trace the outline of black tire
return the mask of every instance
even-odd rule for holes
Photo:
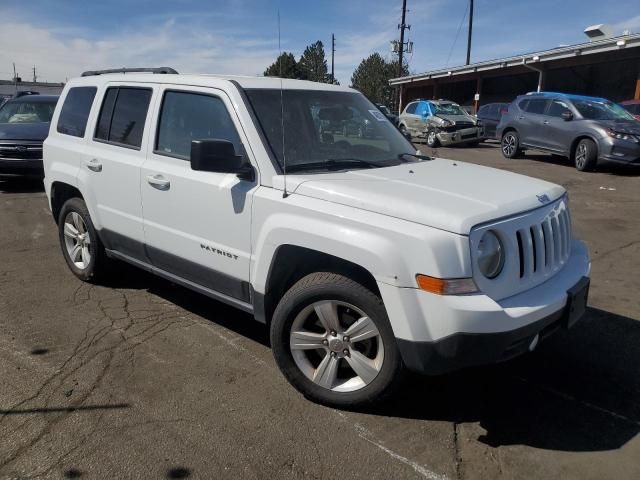
[[[590,139],[582,139],[577,145],[573,156],[573,160],[577,170],[582,171],[590,171],[594,170],[597,164],[597,158],[598,156],[597,147],[594,141]]]
[[[61,209],[58,219],[59,240],[64,258],[69,268],[75,276],[84,281],[90,282],[94,282],[106,276],[108,260],[103,246],[98,236],[85,203],[81,198],[71,198],[64,203]],[[65,223],[73,213],[78,214],[84,223],[86,233],[90,241],[88,248],[90,255],[90,260],[85,268],[81,268],[74,263],[67,248],[67,243],[65,232]]]
[[[427,139],[426,141],[428,146],[432,148],[436,148],[440,146],[440,143],[436,135],[436,131],[434,127],[427,129]]]
[[[522,150],[520,147],[519,136],[515,130],[511,130],[504,133],[501,140],[501,151],[504,157],[511,159],[520,157],[522,154]]]
[[[403,379],[404,369],[399,350],[381,298],[359,283],[342,275],[325,272],[319,272],[307,275],[295,284],[282,298],[276,308],[272,318],[270,333],[272,350],[277,364],[288,381],[307,398],[317,403],[340,408],[351,408],[374,404],[383,401],[390,396]],[[290,344],[290,335],[295,320],[314,304],[321,301],[342,302],[349,304],[363,312],[372,320],[379,333],[375,341],[383,344],[383,360],[376,376],[368,383],[356,390],[347,392],[340,392],[318,385],[307,376],[296,363]],[[356,371],[350,369],[348,360],[342,357],[340,365],[347,377]],[[343,311],[342,322],[349,313],[348,308]],[[330,347],[320,347],[325,349],[328,357]],[[319,359],[324,358],[320,349]]]

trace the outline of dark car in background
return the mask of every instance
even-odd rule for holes
[[[620,104],[623,108],[629,112],[638,120],[640,120],[640,100],[628,100],[620,103]]]
[[[378,108],[394,125],[398,125],[398,116],[392,113],[391,111],[386,105],[382,104],[375,104]]]
[[[621,106],[604,98],[549,92],[537,92],[520,96],[509,106],[508,112],[504,114],[497,128],[497,134],[501,140],[501,152],[507,158],[517,158],[524,150],[534,149],[569,158],[580,171],[592,170],[601,162],[612,162],[622,164],[640,164],[640,122]]]
[[[496,129],[503,114],[507,112],[508,108],[508,103],[490,103],[482,106],[478,111],[476,117],[481,121],[484,128],[484,134],[486,138],[492,139],[496,138]]]
[[[42,150],[43,141],[48,137],[50,122],[59,96],[31,95],[25,95],[6,101],[0,108],[0,174],[22,174],[43,175]]]

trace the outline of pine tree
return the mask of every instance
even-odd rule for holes
[[[327,64],[323,44],[321,41],[317,41],[309,46],[307,46],[298,63],[302,77],[307,80],[324,83],[328,82],[327,69]]]
[[[288,52],[283,52],[278,57],[275,62],[266,69],[263,76],[268,76],[286,78],[297,79],[301,78],[299,66],[293,54]]]

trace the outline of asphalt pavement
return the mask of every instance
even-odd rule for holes
[[[573,329],[560,332],[527,356],[501,365],[478,368],[436,378],[411,376],[393,402],[370,411],[342,411],[315,405],[294,392],[278,371],[268,345],[268,331],[246,314],[123,264],[106,284],[92,285],[80,282],[68,270],[61,255],[56,231],[40,181],[0,177],[0,478],[233,478],[497,479],[518,478],[545,479],[640,479],[640,303],[637,296],[640,283],[640,173],[633,171],[578,172],[567,163],[544,155],[528,155],[522,160],[503,160],[494,142],[472,148],[439,148],[438,155],[506,169],[563,184],[570,193],[575,235],[586,240],[594,257],[588,314]]]

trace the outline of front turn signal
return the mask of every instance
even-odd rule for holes
[[[419,274],[415,276],[419,288],[428,292],[440,295],[461,295],[475,293],[478,291],[477,287],[472,278],[442,279],[425,275]]]

